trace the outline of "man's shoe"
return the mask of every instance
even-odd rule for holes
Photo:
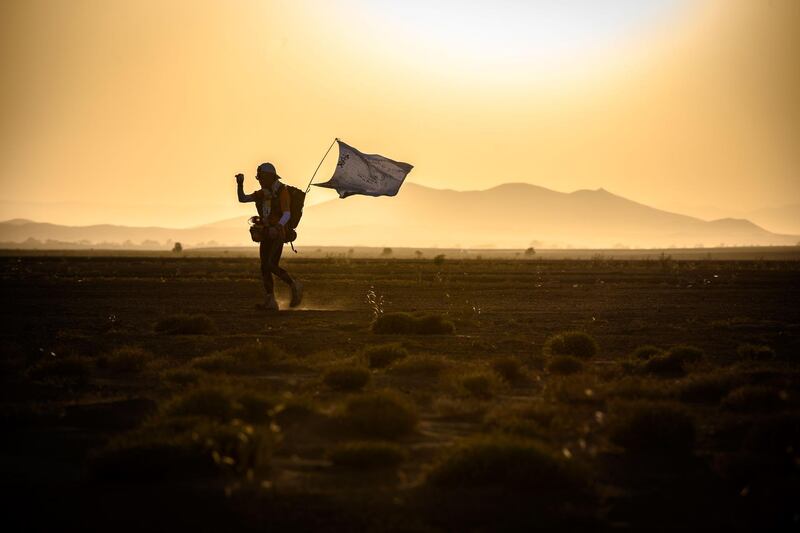
[[[301,303],[303,294],[303,284],[298,281],[294,281],[291,286],[291,290],[292,296],[290,304],[291,308],[297,307]]]
[[[275,299],[274,295],[269,295],[265,297],[265,302],[262,304],[257,304],[256,307],[257,309],[267,311],[278,311],[279,309],[278,305]]]

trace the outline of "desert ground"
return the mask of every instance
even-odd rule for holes
[[[441,257],[381,258],[291,256],[287,247],[286,268],[306,284],[302,306],[268,315],[253,308],[263,297],[257,258],[161,255],[5,254],[0,257],[3,437],[0,444],[5,530],[388,531],[774,531],[800,528],[800,261],[785,259],[616,259],[600,253],[586,259]],[[280,302],[287,308],[288,292],[278,282]]]

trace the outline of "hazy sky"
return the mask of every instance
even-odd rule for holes
[[[453,2],[355,0],[319,1],[224,1],[6,0],[0,3],[0,180],[0,219],[19,217],[70,224],[105,222],[180,226],[212,221],[248,211],[235,203],[233,174],[245,171],[250,189],[256,164],[271,160],[287,182],[303,186],[335,135],[366,152],[375,152],[416,165],[408,180],[437,188],[480,189],[511,181],[528,182],[561,191],[599,187],[653,206],[702,214],[704,205],[734,212],[798,202],[800,192],[800,3],[795,0],[572,0]],[[320,182],[329,177],[335,156],[321,169]],[[329,191],[314,190],[313,201],[333,197]]]

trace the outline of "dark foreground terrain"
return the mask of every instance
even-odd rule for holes
[[[269,316],[252,309],[262,297],[256,259],[196,257],[5,257],[0,258],[2,378],[0,465],[4,530],[387,531],[657,531],[780,531],[800,528],[800,263],[788,261],[558,260],[351,260],[340,258],[286,261],[289,269],[307,284],[303,307]]]

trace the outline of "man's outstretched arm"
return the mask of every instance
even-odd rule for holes
[[[251,202],[255,201],[253,194],[245,194],[243,188],[244,174],[236,174],[238,202],[243,203]]]

